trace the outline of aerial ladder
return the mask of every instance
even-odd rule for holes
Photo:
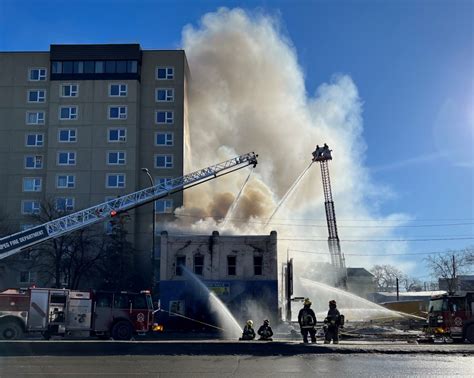
[[[20,252],[35,245],[60,236],[106,220],[126,211],[154,201],[172,194],[246,167],[257,165],[257,154],[251,152],[208,167],[171,180],[164,183],[149,187],[67,215],[29,229],[4,237],[0,239],[0,260]]]
[[[317,144],[315,151],[312,153],[313,157],[313,162],[319,162],[321,167],[322,182],[325,200],[325,207],[328,232],[328,244],[331,261],[335,275],[334,280],[337,287],[347,288],[347,274],[344,257],[341,251],[340,242],[337,229],[335,210],[331,187],[328,163],[332,158],[331,151],[326,143],[324,146],[320,148]]]

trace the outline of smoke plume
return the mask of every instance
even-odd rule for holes
[[[377,202],[384,193],[372,184],[363,164],[366,148],[362,135],[362,103],[356,86],[349,76],[340,74],[334,75],[329,82],[319,86],[312,96],[306,92],[303,71],[298,64],[296,51],[290,40],[280,31],[279,21],[269,15],[249,13],[243,10],[222,8],[215,12],[204,15],[197,26],[188,25],[183,29],[182,46],[186,52],[191,74],[189,101],[189,149],[191,156],[186,173],[253,150],[259,154],[259,163],[245,189],[232,216],[222,231],[232,233],[267,233],[273,229],[278,231],[280,249],[286,252],[286,248],[328,251],[326,242],[305,243],[284,241],[293,237],[327,239],[320,167],[314,164],[290,197],[279,210],[272,224],[264,228],[266,220],[289,187],[311,161],[311,154],[317,144],[327,143],[333,151],[333,160],[329,163],[337,214],[340,219],[362,219],[377,220],[376,209],[370,202]],[[177,210],[178,221],[168,226],[170,230],[186,227],[189,232],[207,232],[218,229],[248,174],[248,170],[242,170],[185,192],[185,207]],[[388,236],[392,229],[377,230],[360,228],[340,230],[341,239],[358,237],[363,238]],[[368,250],[374,245],[347,246],[352,251]],[[299,255],[306,260],[309,255]],[[316,218],[320,221],[304,221]]]

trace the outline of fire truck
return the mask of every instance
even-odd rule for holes
[[[470,343],[474,343],[474,292],[461,292],[438,295],[431,297],[429,305],[426,333],[431,337],[435,339],[442,339],[447,340],[451,339],[455,341],[464,341],[466,338]]]
[[[150,330],[153,320],[153,306],[150,293],[146,291],[135,293],[128,292],[76,291],[65,289],[37,288],[31,288],[24,291],[11,289],[0,293],[0,339],[9,340],[22,338],[26,334],[41,334],[46,340],[53,336],[96,336],[100,338],[112,338],[116,340],[130,340],[135,334],[144,334]]]

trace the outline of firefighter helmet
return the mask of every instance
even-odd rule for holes
[[[309,298],[305,298],[304,301],[304,305],[307,306],[311,306],[312,303]]]
[[[254,326],[253,325],[253,321],[251,320],[249,320],[245,323],[250,327]]]
[[[336,306],[336,301],[334,300],[330,300],[329,303],[330,307],[331,305]]]

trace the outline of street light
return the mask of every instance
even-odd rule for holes
[[[152,242],[151,261],[151,265],[152,269],[151,276],[152,289],[154,290],[155,284],[155,230],[155,224],[156,220],[155,213],[155,201],[153,201],[152,212],[153,219],[152,220]],[[154,180],[153,179],[148,168],[141,168],[141,171],[145,173],[148,177],[150,181],[151,186],[155,186]]]

